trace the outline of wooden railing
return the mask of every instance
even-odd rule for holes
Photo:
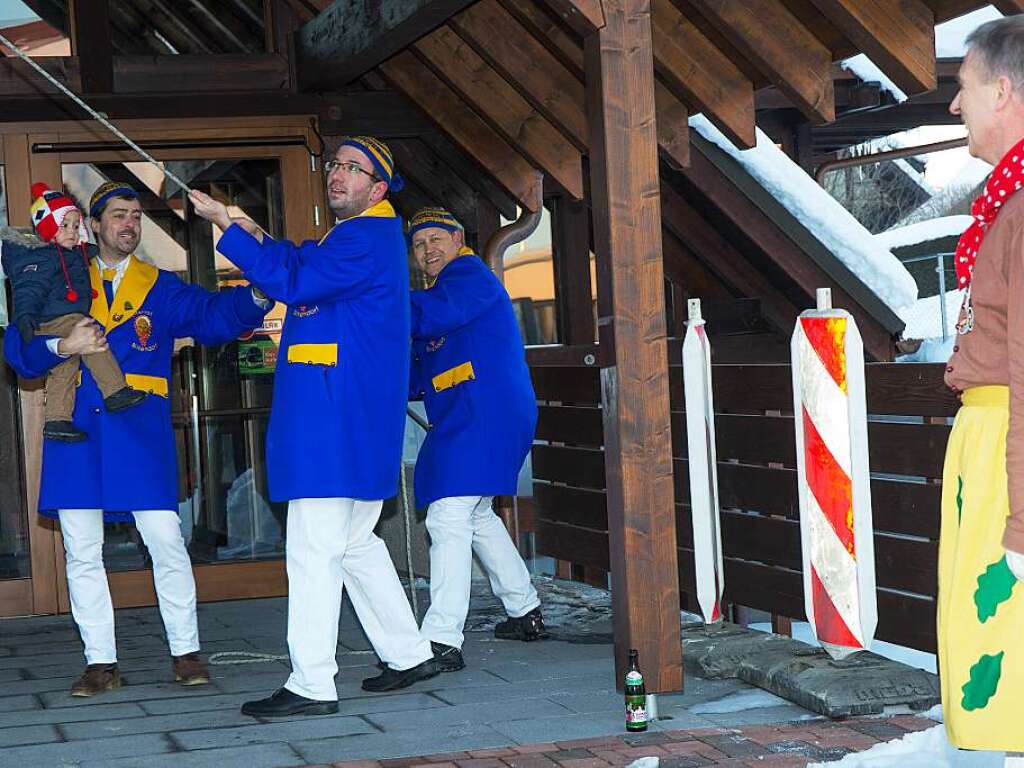
[[[877,638],[924,650],[935,650],[935,601],[943,455],[957,401],[942,382],[942,366],[927,364],[868,364],[866,373],[872,498],[879,616]],[[804,618],[791,376],[788,365],[714,365],[713,374],[719,487],[727,601],[785,617]],[[528,357],[540,407],[536,443],[533,450],[534,509],[538,551],[561,559],[609,571],[608,539],[598,347],[566,347],[530,350]],[[694,579],[680,341],[669,340],[671,410],[681,605],[693,609]]]

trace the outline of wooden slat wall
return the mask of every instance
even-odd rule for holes
[[[871,364],[867,365],[868,413],[877,417],[915,417],[907,420],[869,421],[869,437],[879,619],[877,637],[924,650],[934,650],[934,611],[939,527],[940,481],[945,447],[957,402],[942,383],[942,366],[913,364]],[[727,597],[732,602],[796,618],[803,617],[799,521],[790,367],[785,365],[715,365],[713,370],[719,486]],[[540,552],[603,570],[609,570],[602,425],[597,347],[579,346],[530,351],[531,372],[540,404],[537,438],[532,454],[537,541]],[[681,604],[693,608],[694,580],[682,374],[678,340],[669,340],[670,386]]]

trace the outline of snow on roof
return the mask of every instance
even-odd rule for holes
[[[900,309],[898,314],[906,325],[902,335],[904,339],[929,339],[942,337],[942,318],[939,295],[919,299],[911,305]],[[946,314],[946,337],[956,336],[955,326],[963,300],[963,295],[959,288],[945,292]]]
[[[910,305],[917,299],[917,285],[907,269],[890,251],[876,243],[872,235],[837,201],[816,183],[758,128],[756,148],[740,151],[702,115],[694,115],[689,122],[691,127],[739,162],[750,175],[766,189],[859,279],[893,310]]]
[[[972,217],[968,215],[954,215],[934,218],[903,226],[898,226],[874,235],[875,240],[878,245],[889,250],[951,236],[958,236],[972,223]]]
[[[889,91],[898,102],[905,102],[908,96],[864,54],[860,54],[840,62],[841,67],[851,72],[865,82],[877,82],[883,90]]]
[[[981,24],[1000,18],[1003,16],[994,6],[990,5],[935,26],[936,48],[936,56],[942,58],[959,58],[964,56],[966,52],[965,38]]]

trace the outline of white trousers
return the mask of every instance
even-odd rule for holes
[[[431,641],[461,648],[464,640],[463,630],[469,606],[473,552],[475,552],[488,576],[493,593],[500,599],[509,617],[521,617],[540,605],[537,593],[531,582],[529,572],[503,524],[492,508],[493,497],[461,496],[440,499],[430,504],[427,511],[426,524],[431,537],[430,558],[430,581],[431,603],[422,625],[422,633]]]
[[[343,588],[347,588],[355,613],[379,658],[393,669],[404,671],[433,657],[429,642],[422,637],[385,543],[372,532],[381,514],[382,501],[363,501],[346,498],[313,498],[291,500],[288,508],[286,550],[289,597],[288,608],[288,643],[293,671],[284,687],[306,699],[336,701],[337,643]]]
[[[102,510],[97,509],[66,509],[58,511],[66,556],[67,574],[72,614],[83,640],[87,665],[117,662],[113,608],[102,556],[104,533]],[[173,510],[147,510],[134,513],[137,528],[152,558],[154,583],[171,654],[177,656],[199,651],[195,584],[190,559],[182,538],[179,517]]]

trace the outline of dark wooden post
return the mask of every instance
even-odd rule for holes
[[[111,36],[109,0],[73,0],[70,10],[72,53],[78,58],[81,76],[82,91],[87,94],[98,93],[108,94],[113,92],[113,50]]]
[[[602,396],[617,683],[621,686],[629,648],[637,648],[650,693],[682,689],[682,666],[663,273],[650,0],[603,0],[604,26],[585,38],[585,72],[588,111],[591,183],[598,279]]]
[[[566,195],[555,196],[552,211],[553,254],[555,274],[555,291],[559,337],[561,344],[592,344],[595,340],[593,300],[591,285],[590,252],[590,227],[589,212],[585,203],[581,201],[574,201]]]

